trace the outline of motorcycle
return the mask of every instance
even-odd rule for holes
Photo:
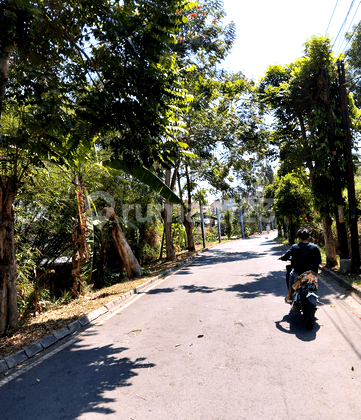
[[[315,292],[318,290],[318,278],[317,273],[311,271],[307,271],[296,278],[292,286],[293,291],[292,291],[290,304],[295,312],[300,312],[308,329],[312,329],[315,322],[315,314],[317,309],[317,305],[319,305],[318,296]],[[286,276],[287,288],[289,285],[289,275],[292,269],[292,265],[287,265],[286,268],[287,272]]]

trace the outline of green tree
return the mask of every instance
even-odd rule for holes
[[[348,86],[351,92],[353,93],[355,102],[359,109],[361,106],[361,22],[353,27],[351,32],[347,33],[345,36],[349,46],[345,53],[345,58],[348,65],[348,73],[347,77],[348,81]]]
[[[69,1],[28,1],[6,0],[0,3],[0,107],[1,123],[0,232],[3,240],[0,244],[0,336],[9,328],[16,329],[18,324],[18,314],[16,302],[16,276],[13,202],[32,165],[40,168],[45,160],[55,158],[60,162],[69,151],[64,149],[65,140],[71,136],[72,150],[82,141],[91,140],[97,133],[112,130],[116,133],[109,145],[113,151],[113,158],[124,160],[130,165],[152,165],[155,161],[164,162],[179,149],[179,145],[172,135],[176,121],[174,109],[184,101],[182,87],[177,81],[178,76],[170,47],[177,32],[175,12],[180,6],[187,10],[191,4],[172,1],[158,3],[153,1],[126,2],[123,7],[110,1],[95,1],[79,5]]]
[[[304,55],[293,63],[283,67],[278,65],[269,67],[259,86],[259,96],[263,104],[271,109],[276,120],[274,125],[275,129],[272,135],[273,142],[281,147],[282,169],[283,173],[297,170],[297,166],[307,168],[314,195],[316,208],[323,217],[323,228],[329,264],[334,266],[337,262],[335,256],[335,250],[331,227],[332,220],[330,216],[334,215],[337,221],[337,207],[344,204],[340,188],[346,185],[344,137],[342,129],[337,83],[337,69],[336,62],[338,58],[333,56],[330,39],[326,37],[312,37],[305,44]],[[349,99],[351,120],[355,122],[357,111],[350,97]],[[347,245],[339,233],[340,243]]]
[[[192,237],[192,223],[189,215],[193,201],[193,184],[202,181],[207,182],[215,193],[232,193],[232,169],[242,176],[252,170],[256,165],[257,159],[251,161],[250,157],[257,158],[266,151],[267,136],[261,126],[253,93],[253,82],[249,80],[240,72],[232,74],[219,70],[220,64],[232,47],[235,37],[235,24],[223,25],[225,13],[222,2],[216,1],[202,1],[188,15],[188,23],[183,25],[176,47],[178,54],[178,62],[192,66],[186,77],[186,86],[193,99],[183,119],[187,130],[180,137],[188,146],[188,152],[179,164],[179,173],[182,179],[180,183],[186,187],[187,201],[187,210],[183,209],[185,229],[187,233],[189,250],[195,249]]]
[[[310,188],[305,184],[301,182],[300,178],[296,175],[291,173],[284,176],[276,180],[275,184],[274,199],[274,203],[273,208],[278,219],[287,219],[289,227],[289,242],[293,244],[296,237],[296,229],[302,225],[306,224],[312,209],[312,194]]]
[[[184,130],[179,132],[179,139],[187,148],[187,152],[173,163],[174,173],[170,178],[169,185],[175,185],[174,180],[179,179],[179,190],[183,192],[182,182],[186,187],[187,199],[187,206],[182,202],[182,215],[187,237],[189,250],[194,250],[193,225],[191,217],[192,201],[192,186],[194,182],[192,178],[192,163],[202,157],[196,154],[202,148],[197,146],[199,141],[195,138],[196,134],[195,124],[203,124],[197,112],[202,110],[209,110],[209,121],[211,121],[211,102],[215,103],[220,92],[219,84],[222,77],[217,71],[216,67],[231,49],[235,34],[235,23],[224,25],[222,21],[225,15],[223,3],[217,0],[202,1],[187,11],[182,8],[178,10],[178,23],[180,31],[177,37],[177,42],[173,47],[173,51],[176,52],[177,64],[184,78],[184,85],[192,98],[186,113],[181,114]],[[167,243],[167,258],[173,258],[170,223],[165,223]],[[216,140],[211,138],[211,133],[209,133],[208,143],[215,144]],[[171,176],[167,173],[167,179]]]

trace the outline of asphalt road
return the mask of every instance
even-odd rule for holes
[[[124,307],[4,379],[0,383],[0,420],[80,419],[85,420],[163,420],[314,419],[361,419],[361,302],[351,297],[330,281],[321,280],[318,293],[324,305],[317,312],[317,323],[312,331],[305,329],[300,315],[290,312],[290,306],[285,303],[285,263],[277,260],[283,250],[273,239],[275,232],[250,239],[231,242],[205,251],[189,265],[135,298]]]

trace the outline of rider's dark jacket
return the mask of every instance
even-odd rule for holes
[[[312,270],[316,273],[318,272],[318,268],[321,261],[321,255],[318,247],[311,243],[306,243],[300,242],[291,246],[291,247],[280,259],[285,261],[291,258],[291,263],[294,270],[299,276],[306,271]]]

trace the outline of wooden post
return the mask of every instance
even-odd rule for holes
[[[245,239],[245,231],[244,226],[243,211],[241,207],[240,212],[240,216],[241,232],[242,238]]]
[[[203,213],[203,209],[201,199],[199,202],[200,209],[201,225],[202,236],[203,244],[203,248],[207,247],[206,246],[205,235],[204,220]]]

